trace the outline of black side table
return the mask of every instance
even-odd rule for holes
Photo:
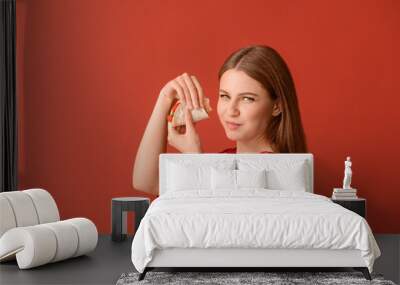
[[[143,197],[121,197],[119,198],[113,198],[111,203],[112,225],[112,241],[122,241],[126,239],[127,230],[126,219],[126,211],[135,211],[135,231],[138,229],[140,222],[144,216],[150,204],[150,199]]]
[[[332,199],[333,202],[338,204],[345,208],[350,210],[358,214],[364,218],[366,218],[366,199],[362,198],[358,198],[356,199]]]

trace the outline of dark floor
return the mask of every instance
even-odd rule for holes
[[[109,236],[100,236],[98,245],[95,251],[88,255],[51,264],[27,270],[19,270],[15,261],[0,264],[0,285],[13,284],[115,284],[121,274],[125,272],[135,271],[130,259],[130,250],[132,238],[120,243],[112,242]],[[400,277],[400,235],[376,235],[376,239],[382,252],[382,256],[376,261],[374,268],[374,273],[379,273],[384,274],[385,278],[393,281],[398,284]]]
[[[26,270],[19,270],[16,262],[0,263],[0,285],[13,284],[115,284],[122,273],[126,272],[130,272],[135,270],[130,259],[130,255],[132,238],[123,242],[112,242],[109,236],[99,236],[98,245],[94,251],[86,256],[82,256]]]

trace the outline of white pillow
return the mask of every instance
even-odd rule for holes
[[[237,184],[238,188],[267,188],[267,180],[265,168],[260,170],[236,170],[237,178]]]
[[[234,169],[235,165],[235,160],[218,160],[220,161],[210,162],[210,165],[205,164],[204,162],[200,164],[195,164],[188,161],[169,161],[167,165],[167,191],[180,191],[197,189],[198,190],[211,190],[211,167],[218,169]]]
[[[264,169],[260,170],[235,170],[219,169],[211,168],[211,190],[226,189],[237,190],[241,188],[266,188],[267,183],[266,178],[266,172]]]
[[[267,188],[275,190],[284,190],[303,191],[305,192],[307,188],[306,166],[305,162],[294,165],[292,168],[272,169],[267,171]]]
[[[229,189],[233,190],[236,189],[236,170],[226,169],[217,169],[213,167],[212,169],[211,167],[211,188],[212,190],[223,189]]]
[[[291,160],[291,159],[275,161],[271,160],[268,161],[260,159],[238,159],[238,168],[241,170],[246,170],[251,171],[265,169],[266,173],[267,188],[275,190],[284,190],[305,191],[309,188],[308,173],[309,173],[307,161],[305,160]]]

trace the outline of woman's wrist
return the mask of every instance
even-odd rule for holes
[[[156,104],[156,108],[160,109],[162,112],[168,115],[170,111],[173,102],[174,101],[164,96],[160,92],[160,94],[157,100]]]

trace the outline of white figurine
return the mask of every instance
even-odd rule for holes
[[[345,174],[343,182],[343,189],[352,189],[350,185],[351,184],[352,174],[352,168],[351,170],[352,163],[349,156],[346,160],[345,163],[345,169],[344,174]]]

